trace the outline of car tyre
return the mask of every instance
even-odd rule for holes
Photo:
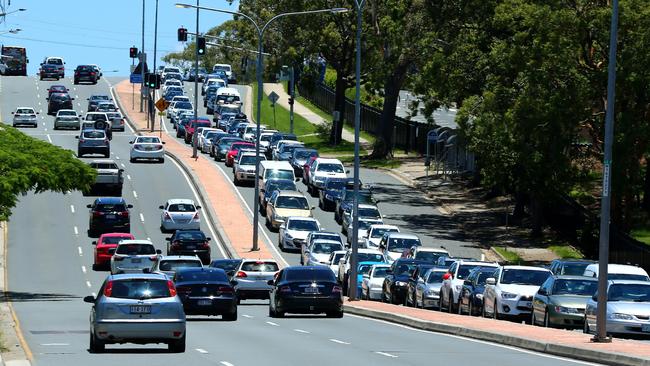
[[[493,319],[498,320],[499,318],[497,303],[497,302],[495,299],[493,306],[493,310],[492,315]]]
[[[95,353],[103,353],[105,350],[105,343],[97,338],[93,333],[91,330],[90,335],[90,343],[89,348],[90,352]]]
[[[468,307],[468,315],[471,316],[475,316],[475,310],[473,305],[473,301],[470,297],[470,299]]]
[[[235,308],[233,312],[226,314],[222,315],[222,319],[225,321],[236,321],[238,317],[237,309]]]
[[[488,317],[486,311],[485,304],[484,304],[481,310],[481,316],[482,318],[486,318]]]
[[[590,329],[588,323],[586,319],[586,316],[585,318],[583,328],[583,333],[588,334],[590,334]]]
[[[168,345],[168,350],[173,353],[184,353],[186,349],[186,335],[184,334],[181,339],[171,341]]]
[[[330,312],[326,313],[326,316],[330,318],[343,318],[344,311],[337,311],[335,312]]]
[[[464,315],[463,311],[462,310],[462,306],[460,298],[459,297],[459,302],[457,306],[457,314],[460,315]]]
[[[553,327],[552,326],[550,322],[548,311],[545,311],[544,316],[544,327],[549,328]]]

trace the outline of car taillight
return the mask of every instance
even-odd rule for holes
[[[95,74],[95,72],[92,72],[89,74],[94,76]]]
[[[94,218],[95,217],[103,216],[105,214],[102,212],[98,211],[94,211],[93,214]]]
[[[164,220],[171,220],[171,217],[168,212],[165,212],[164,215]]]
[[[192,290],[188,287],[180,286],[175,288],[177,289],[176,290],[179,295],[184,295],[186,296],[190,294]]]
[[[167,283],[170,292],[170,296],[173,297],[177,295],[177,291],[173,282],[174,281],[168,280]]]
[[[281,293],[289,293],[291,292],[291,288],[288,286],[281,286],[279,290],[280,290]]]
[[[162,145],[155,145],[154,148],[155,151],[160,150],[163,148]]]
[[[237,278],[246,278],[247,276],[247,274],[246,273],[242,271],[238,271],[236,275]]]
[[[342,293],[342,289],[341,286],[336,285],[332,287],[332,293]]]
[[[172,242],[170,249],[178,249],[180,247],[180,243],[177,239],[176,241]]]
[[[105,286],[104,289],[104,296],[109,297],[111,297],[112,293],[113,281],[108,281]]]
[[[218,292],[221,293],[232,293],[234,292],[232,287],[228,286],[219,286],[217,289]]]
[[[128,211],[124,211],[122,212],[118,212],[117,215],[123,217],[127,217],[129,216],[129,212]]]
[[[200,245],[201,249],[210,249],[209,243],[207,241],[205,242]]]
[[[156,261],[158,258],[158,256],[156,255],[151,255],[153,256],[149,256],[149,259],[152,261]]]
[[[143,148],[143,146],[138,144],[136,144],[135,146],[134,144],[134,149],[138,150],[142,150]]]

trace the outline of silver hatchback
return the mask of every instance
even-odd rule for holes
[[[146,273],[109,275],[98,292],[98,297],[86,296],[83,301],[93,304],[90,316],[90,351],[94,353],[104,352],[106,344],[125,343],[147,344],[152,343],[166,343],[171,352],[184,352],[186,345],[186,319],[182,303],[177,295],[174,283],[163,274]]]

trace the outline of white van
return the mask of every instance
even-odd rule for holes
[[[630,265],[612,264],[608,264],[608,280],[631,280],[650,281],[648,274],[644,269],[636,266]],[[599,263],[595,263],[587,266],[582,276],[597,278],[599,271]]]
[[[222,87],[217,89],[216,98],[217,104],[241,104],[241,98],[240,94],[237,89],[226,87]]]
[[[292,180],[296,181],[296,179],[293,168],[287,161],[260,161],[259,177],[260,181],[259,183],[260,187],[264,187],[268,179],[283,179]]]

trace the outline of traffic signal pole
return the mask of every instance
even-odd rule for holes
[[[154,29],[154,41],[153,62],[153,71],[154,75],[157,75],[157,42],[158,18],[158,6],[159,0],[156,0],[155,5],[155,21],[154,19],[155,24]],[[155,109],[151,103],[149,103],[150,110],[149,112],[152,117],[151,130],[149,131],[154,132],[156,116],[155,118]],[[155,100],[156,87],[151,90],[151,101]],[[161,124],[161,131],[162,129],[162,122]]]
[[[199,0],[196,1],[197,8],[196,11],[196,36],[195,59],[195,66],[194,99],[194,119],[196,122],[198,115],[197,116],[198,109],[198,83],[199,61],[199,23]],[[192,142],[192,158],[198,159],[197,141],[196,130],[193,135]]]
[[[140,113],[144,112],[143,103],[144,103],[143,98],[143,88],[145,84],[145,69],[144,67],[146,59],[144,53],[145,49],[144,45],[145,39],[145,0],[142,0],[142,37],[141,54],[140,61],[142,66],[141,69],[141,77],[142,79],[140,97]]]

